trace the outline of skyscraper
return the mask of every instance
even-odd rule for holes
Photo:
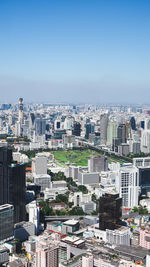
[[[0,147],[0,205],[7,204],[9,199],[9,183],[8,166],[11,164],[12,160],[12,150],[10,148],[4,147]]]
[[[132,130],[136,130],[136,125],[135,118],[133,117],[131,117],[130,121]]]
[[[21,164],[12,164],[8,167],[9,183],[9,196],[8,203],[12,204],[14,207],[14,223],[20,222],[25,220],[25,166],[22,162]]]
[[[19,98],[19,116],[18,120],[20,123],[23,119],[23,98]]]
[[[133,166],[126,166],[128,167],[124,167],[120,168],[119,175],[116,180],[116,187],[119,194],[122,199],[122,205],[123,207],[132,208],[135,206],[138,206],[139,195],[140,191],[139,184],[139,173],[138,168],[137,168]]]
[[[0,205],[7,204],[12,204],[14,207],[14,223],[19,222],[25,219],[25,165],[23,164],[12,164],[12,151],[10,148],[6,147],[0,147]]]
[[[120,141],[120,145],[122,143],[126,143],[126,125],[124,124],[119,124],[117,131],[117,136]]]
[[[13,233],[14,227],[13,214],[14,210],[13,206],[8,204],[5,204],[0,206],[0,244],[12,239],[13,239]]]
[[[99,228],[100,230],[104,230],[108,229],[113,230],[117,228],[121,223],[122,209],[122,200],[119,196],[119,194],[106,194],[101,197],[100,196],[99,207]]]
[[[35,134],[38,135],[44,135],[46,130],[46,121],[45,120],[40,118],[36,118],[35,121]]]
[[[105,145],[107,141],[107,133],[108,119],[108,115],[106,112],[104,115],[103,113],[100,117],[100,143],[101,145]]]
[[[80,136],[81,132],[81,124],[78,122],[74,122],[73,127],[72,134],[76,136]]]

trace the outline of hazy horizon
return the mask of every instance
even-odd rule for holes
[[[1,97],[0,102],[17,102],[18,97],[23,97],[25,102],[58,103],[111,103],[148,104],[150,95],[150,77],[149,73],[150,65],[150,18],[149,14],[150,8],[150,2],[145,0],[132,1],[126,0],[119,1],[105,0],[99,1],[83,0],[79,1],[73,0],[38,1],[0,0],[0,85]]]

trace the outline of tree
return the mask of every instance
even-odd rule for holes
[[[132,210],[134,212],[138,212],[138,207],[134,206]]]
[[[97,201],[96,195],[94,194],[92,194],[92,201],[96,203]]]
[[[85,187],[87,186],[81,185],[78,186],[78,191],[82,192],[83,194],[87,194],[88,192],[87,188]]]
[[[80,207],[73,207],[75,208],[71,208],[73,209],[69,211],[69,215],[80,215],[78,216],[83,215],[84,215],[84,212],[82,208]]]

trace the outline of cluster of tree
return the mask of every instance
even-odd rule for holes
[[[84,193],[84,194],[88,193],[88,191],[86,187],[87,186],[81,185],[78,186],[75,181],[73,181],[72,177],[68,177],[68,178],[65,176],[63,172],[54,173],[49,170],[48,169],[48,174],[51,175],[51,180],[53,181],[57,181],[64,180],[68,183],[67,184],[68,189],[71,189],[71,187],[75,187],[76,189],[76,191],[80,191]]]
[[[51,216],[55,215],[59,216],[70,215],[83,215],[85,214],[82,208],[80,207],[74,207],[71,209],[66,209],[58,210],[54,211],[52,207],[50,207],[50,203],[56,203],[53,201],[49,202],[48,200],[46,201],[42,201],[39,203],[41,216]],[[64,195],[58,195],[58,200],[63,200],[65,199],[61,197]],[[70,208],[71,208],[73,204],[74,203],[70,202],[68,203],[67,203],[69,207]]]
[[[42,215],[47,216],[51,216],[55,215],[55,214],[52,208],[50,207],[49,202],[49,201],[42,201],[39,203],[40,209],[41,216]]]
[[[127,156],[131,158],[138,157],[145,157],[150,156],[150,154],[146,154],[143,152],[138,153],[140,154],[130,154]]]
[[[148,212],[147,208],[141,206],[141,205],[138,207],[133,207],[132,212],[137,212],[141,215],[148,214]]]

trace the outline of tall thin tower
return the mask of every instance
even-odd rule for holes
[[[22,121],[23,119],[23,98],[19,98],[19,119],[17,120]]]

